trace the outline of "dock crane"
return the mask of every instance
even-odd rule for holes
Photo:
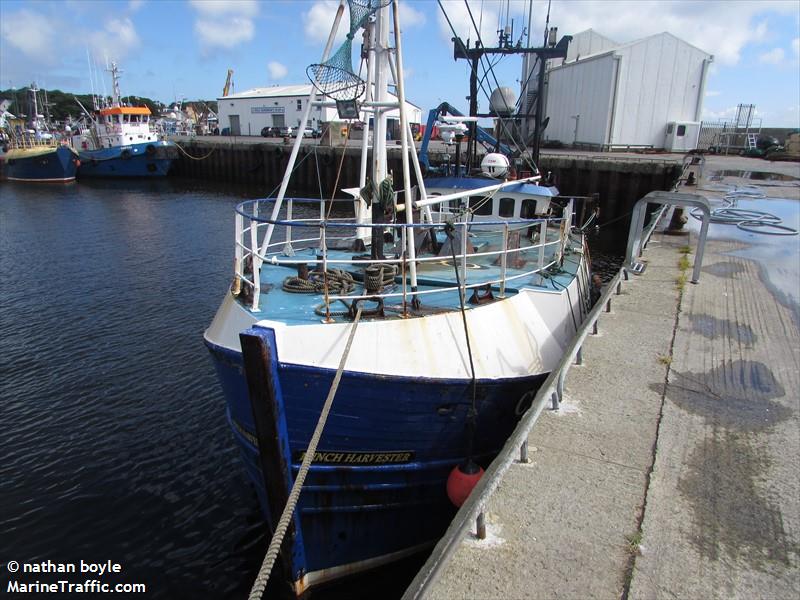
[[[222,95],[223,97],[228,96],[230,91],[233,84],[232,79],[233,73],[233,69],[227,69],[227,76],[225,84],[223,90]]]

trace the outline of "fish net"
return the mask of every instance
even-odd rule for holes
[[[323,63],[309,65],[307,69],[307,75],[318,91],[324,95],[339,101],[349,101],[357,99],[365,92],[366,82],[353,71],[352,62],[352,42],[356,31],[361,28],[371,14],[389,4],[391,0],[349,0],[350,20],[350,29],[343,44],[339,48],[330,58]]]

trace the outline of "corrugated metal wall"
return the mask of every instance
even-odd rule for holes
[[[554,69],[548,74],[547,105],[545,113],[550,119],[544,136],[546,140],[558,140],[569,145],[576,140],[574,115],[580,115],[577,133],[577,143],[605,145],[611,111],[611,105],[613,90],[615,61],[612,54],[606,54],[597,58],[589,59]]]
[[[670,121],[694,121],[702,92],[703,62],[709,55],[667,33],[663,33],[620,48],[615,51],[621,58],[617,102],[613,121],[612,144],[664,146],[666,124]]]
[[[577,142],[586,144],[648,146],[659,148],[664,146],[666,126],[669,121],[695,121],[702,105],[704,78],[708,75],[703,63],[712,56],[667,33],[662,33],[619,47],[608,53],[565,64],[550,71],[548,77],[546,116],[551,118],[544,138],[570,144],[575,141],[575,121],[571,116],[581,114]],[[617,79],[614,55],[619,59],[619,75]],[[612,100],[616,84],[616,101]]]

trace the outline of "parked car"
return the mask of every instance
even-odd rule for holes
[[[318,134],[317,130],[316,130],[312,128],[305,128],[303,132],[303,137],[306,138],[315,138],[319,137]]]
[[[280,137],[281,135],[279,127],[264,127],[261,131],[261,137]]]
[[[294,131],[292,127],[280,127],[279,130],[279,134],[277,135],[284,137],[293,135]]]

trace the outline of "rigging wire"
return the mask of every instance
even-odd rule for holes
[[[524,160],[531,169],[538,171],[538,166],[534,165],[528,156],[525,156],[525,150],[528,148],[521,148],[517,140],[509,130],[501,118],[498,121],[500,127],[508,138],[513,144],[520,157]],[[468,0],[464,0],[473,27],[476,27],[475,20],[468,2]],[[487,69],[491,74],[494,80],[497,89],[501,88],[499,82],[493,70],[490,65]],[[482,85],[480,87],[487,99],[490,99],[490,95],[486,91]],[[479,31],[477,31],[478,41],[483,46]],[[481,55],[478,60],[482,63],[486,55]],[[439,3],[441,8],[441,1]]]

